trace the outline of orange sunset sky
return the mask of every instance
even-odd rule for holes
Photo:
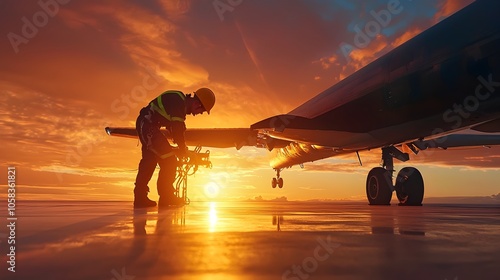
[[[8,166],[16,166],[17,199],[98,200],[133,200],[132,191],[140,154],[137,140],[106,136],[104,126],[134,126],[139,110],[164,90],[175,89],[190,93],[202,86],[210,87],[216,93],[217,102],[210,115],[187,116],[187,128],[245,127],[270,116],[286,113],[380,56],[472,2],[468,0],[399,1],[400,13],[391,15],[390,20],[364,48],[354,48],[347,58],[340,46],[344,43],[353,45],[356,28],[374,20],[373,14],[387,9],[388,0],[358,1],[335,0],[329,1],[186,0],[118,1],[45,0],[37,1],[4,0],[0,4],[0,124],[2,128],[0,150],[2,175],[0,181],[5,187]],[[243,200],[260,196],[267,201],[281,196],[293,200],[324,199],[365,199],[365,182],[368,171],[380,163],[380,151],[361,152],[363,167],[358,166],[356,155],[319,161],[283,171],[285,186],[282,190],[271,189],[270,182],[275,173],[269,166],[269,152],[264,149],[246,147],[238,151],[234,149],[211,149],[213,169],[201,169],[194,177],[190,177],[189,197],[193,200]],[[491,196],[500,193],[498,178],[500,163],[500,148],[434,152],[412,157],[409,163],[395,162],[398,169],[410,165],[420,168],[426,184],[426,197],[457,196]],[[152,198],[156,198],[156,174],[150,185]]]

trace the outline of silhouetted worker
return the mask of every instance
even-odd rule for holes
[[[215,103],[215,95],[209,88],[200,88],[194,92],[194,97],[189,94],[185,95],[183,92],[174,90],[166,91],[150,102],[148,106],[142,108],[136,122],[136,128],[142,147],[142,158],[140,161],[134,189],[134,208],[152,207],[156,206],[156,202],[149,199],[148,196],[149,189],[148,184],[158,163],[160,167],[157,183],[157,190],[160,197],[159,202],[159,206],[174,205],[184,204],[182,199],[175,196],[173,184],[175,180],[177,168],[177,160],[176,156],[180,158],[185,157],[187,149],[184,137],[184,133],[186,129],[185,122],[186,113],[194,116],[207,111],[209,114]],[[177,145],[179,149],[173,149],[165,136],[160,130],[163,125],[171,134],[174,141]]]

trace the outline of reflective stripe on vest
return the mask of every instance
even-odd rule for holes
[[[165,159],[175,155],[175,153],[173,152],[171,152],[164,154],[159,153],[159,152],[152,148],[149,149],[154,153],[161,159]]]
[[[183,118],[177,117],[173,117],[168,114],[165,109],[162,100],[162,96],[165,94],[178,94],[184,102],[185,98],[185,97],[183,93],[178,91],[167,91],[158,96],[156,100],[158,104],[159,105],[155,104],[154,99],[150,104],[155,112],[156,111],[157,112],[169,121],[178,121],[183,122],[186,120]]]

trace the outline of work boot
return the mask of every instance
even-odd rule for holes
[[[157,205],[155,201],[150,200],[147,196],[149,191],[149,187],[146,185],[139,184],[135,183],[134,194],[134,208],[141,208],[154,207]]]
[[[154,207],[158,204],[156,202],[151,200],[147,196],[140,195],[142,196],[135,196],[134,203],[134,208],[141,208]]]
[[[162,208],[172,206],[183,206],[186,204],[183,198],[175,197],[177,196],[169,197],[170,198],[160,196],[159,203],[159,207]]]

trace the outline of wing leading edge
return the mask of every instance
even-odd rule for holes
[[[238,149],[244,146],[257,146],[257,132],[246,128],[225,128],[209,129],[198,128],[194,129],[187,129],[185,133],[185,138],[187,146],[198,146],[218,148],[229,148],[234,147]],[[108,135],[129,138],[138,138],[136,128],[124,127],[106,127],[105,130]],[[162,129],[162,131],[169,140],[172,139],[168,130]]]
[[[234,148],[239,149],[244,146],[264,147],[270,150],[275,149],[275,153],[270,163],[272,168],[286,168],[331,157],[381,147],[366,147],[363,149],[352,150],[318,145],[313,145],[299,141],[288,141],[275,138],[271,135],[267,134],[265,130],[256,130],[245,128],[227,128],[207,129],[198,128],[194,129],[187,129],[185,133],[186,144],[189,146],[197,146],[217,148]],[[419,150],[433,149],[443,149],[463,147],[478,147],[485,146],[500,145],[500,134],[496,133],[494,134],[483,133],[479,134],[451,134],[428,140],[417,140],[405,143],[395,143],[394,146],[399,146],[406,145],[417,154]],[[137,133],[135,128],[125,127],[105,127],[107,135],[130,138],[137,138]],[[279,128],[279,130],[286,129],[283,122],[283,118],[279,121],[273,121],[276,123],[265,127],[268,129]],[[258,123],[252,127],[257,127],[264,128],[263,123],[269,123],[270,118]],[[170,133],[166,130],[161,131],[171,140]]]

